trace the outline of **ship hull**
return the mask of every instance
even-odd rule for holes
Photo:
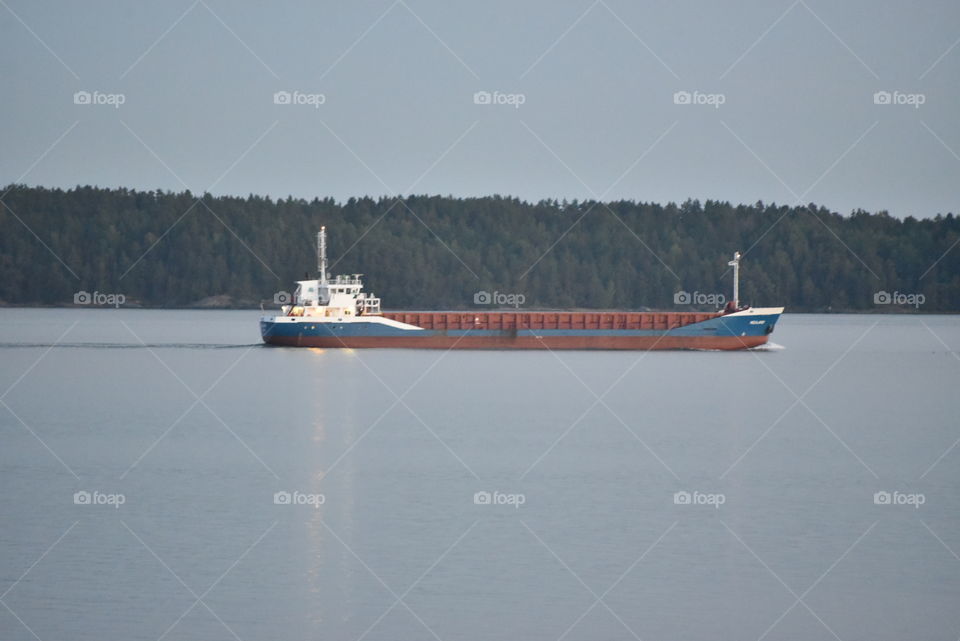
[[[565,350],[736,350],[753,348],[765,344],[768,336],[736,337],[636,336],[495,337],[483,336],[373,337],[332,337],[299,335],[295,337],[272,337],[263,340],[270,345],[297,347],[366,349],[371,348],[442,349],[505,350],[510,349],[531,350],[538,349]]]
[[[724,315],[712,314],[675,313],[671,314],[639,313],[468,314],[460,315],[439,313],[397,314],[365,319],[338,320],[280,317],[268,317],[261,320],[261,331],[264,342],[270,345],[297,347],[366,349],[374,348],[505,350],[509,349],[592,350],[736,350],[753,348],[766,343],[783,308],[765,308]],[[411,319],[421,325],[410,324]]]

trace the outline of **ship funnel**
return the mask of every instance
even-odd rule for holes
[[[741,254],[738,250],[735,254],[732,261],[728,262],[728,266],[733,267],[733,296],[732,301],[735,309],[739,309],[739,267],[741,258]]]
[[[319,277],[321,285],[327,285],[327,268],[326,245],[326,237],[325,226],[322,226],[320,231],[317,236],[318,266]]]

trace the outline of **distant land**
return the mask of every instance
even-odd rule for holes
[[[315,238],[321,224],[328,228],[332,273],[364,273],[366,289],[382,297],[384,309],[488,309],[482,291],[527,308],[709,310],[721,295],[729,298],[731,278],[726,264],[734,250],[743,251],[741,301],[762,306],[785,306],[788,312],[958,312],[960,307],[960,222],[952,213],[927,219],[897,219],[884,212],[842,215],[815,204],[793,206],[689,200],[683,203],[526,201],[496,195],[477,198],[430,196],[304,200],[222,196],[81,186],[69,190],[9,184],[0,199],[0,304],[20,306],[87,306],[239,308],[273,307],[305,272],[316,273]]]

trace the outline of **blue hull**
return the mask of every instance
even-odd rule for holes
[[[320,321],[306,317],[261,320],[261,336],[267,344],[322,347],[376,347],[510,349],[741,349],[764,344],[781,314],[778,308],[776,313],[759,313],[726,315],[666,330],[644,329],[455,329],[438,330],[428,329],[406,329],[375,321],[354,320],[350,322]]]

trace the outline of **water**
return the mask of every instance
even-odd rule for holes
[[[960,375],[960,318],[953,316],[784,316],[772,338],[780,348],[738,353],[591,353],[296,350],[259,346],[256,311],[0,310],[0,474],[0,639],[9,640],[291,639],[707,639],[955,639],[960,633],[960,452],[957,416]],[[923,505],[877,505],[873,494],[886,491],[899,500]],[[489,492],[505,505],[474,504],[477,492]],[[706,504],[674,504],[676,491]],[[75,493],[86,491],[94,504],[74,504]],[[274,503],[277,493],[302,504]]]

